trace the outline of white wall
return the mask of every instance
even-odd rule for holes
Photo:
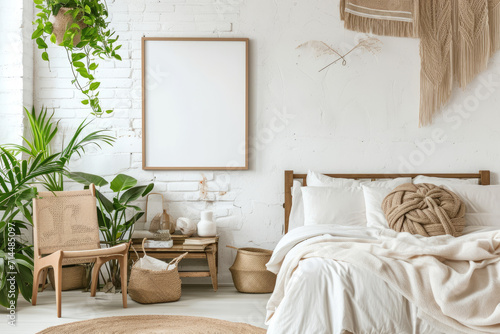
[[[21,143],[21,137],[23,133],[23,106],[31,108],[33,101],[33,47],[30,39],[32,31],[31,24],[33,13],[33,2],[29,0],[11,1],[2,4],[2,8],[0,14],[0,113],[2,116],[0,123],[0,143]]]
[[[495,58],[487,72],[464,92],[457,91],[445,118],[439,116],[432,126],[418,129],[419,80],[419,53],[417,40],[382,37],[382,50],[376,54],[362,52],[349,55],[347,67],[338,64],[319,74],[318,69],[333,59],[329,56],[318,56],[311,51],[296,48],[299,44],[312,40],[320,40],[345,51],[353,45],[357,34],[343,29],[338,13],[338,1],[314,0],[304,1],[265,0],[108,0],[113,26],[121,37],[123,62],[110,62],[102,65],[98,75],[102,82],[102,102],[105,108],[115,107],[114,116],[95,120],[93,127],[109,129],[119,138],[114,147],[92,152],[71,164],[74,170],[96,173],[109,177],[121,172],[135,176],[142,182],[155,181],[157,191],[165,193],[169,203],[169,213],[175,218],[181,216],[198,217],[200,209],[215,209],[221,237],[220,277],[223,282],[230,282],[229,268],[235,256],[225,245],[272,248],[280,238],[283,221],[283,171],[290,168],[304,173],[308,168],[328,172],[395,172],[407,170],[429,172],[474,172],[480,169],[490,169],[495,173],[500,162],[499,57]],[[141,157],[140,38],[144,36],[245,37],[251,38],[250,135],[251,158],[249,171],[235,172],[147,172],[141,170]],[[35,105],[55,108],[63,129],[74,128],[89,112],[79,102],[81,95],[71,87],[66,55],[59,49],[51,48],[52,73],[36,52],[35,69]],[[207,202],[200,183],[205,179],[208,187]],[[481,82],[493,80],[493,86]],[[408,167],[403,161],[411,161],[413,165]]]

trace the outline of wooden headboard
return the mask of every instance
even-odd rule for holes
[[[468,179],[477,178],[481,185],[490,185],[490,171],[479,171],[479,173],[459,173],[455,174],[439,173],[426,173],[404,174],[324,174],[330,177],[354,179],[369,179],[373,180],[382,179],[387,179],[403,177],[409,177],[413,178],[419,175],[423,175],[432,177]],[[308,174],[296,174],[291,170],[287,170],[284,175],[285,179],[284,181],[285,191],[285,202],[283,206],[285,210],[285,233],[288,233],[289,223],[289,218],[292,206],[292,191],[293,181],[296,179],[301,179],[303,186],[307,186],[306,179]]]

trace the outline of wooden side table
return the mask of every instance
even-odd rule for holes
[[[184,259],[207,259],[209,271],[179,271],[180,277],[210,277],[214,291],[217,291],[218,287],[218,282],[217,278],[218,270],[218,237],[215,243],[207,245],[204,250],[184,250],[182,245],[175,245],[171,248],[147,248],[145,249],[148,256],[163,260],[172,259],[177,257],[187,252],[188,254]],[[132,245],[139,254],[140,257],[142,252],[143,254],[142,244]],[[133,260],[138,259],[133,249],[129,249],[129,259]]]

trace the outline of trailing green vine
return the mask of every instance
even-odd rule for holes
[[[32,35],[39,49],[43,50],[42,59],[48,62],[50,67],[47,41],[65,48],[73,76],[72,84],[86,97],[80,102],[90,106],[94,115],[100,116],[104,113],[113,113],[111,109],[105,110],[101,107],[98,90],[101,84],[95,77],[95,72],[99,65],[95,60],[100,59],[111,59],[122,60],[117,52],[122,45],[113,46],[119,38],[113,30],[108,28],[109,24],[108,17],[108,8],[105,0],[34,0],[36,8],[40,10],[35,21],[36,28]],[[53,23],[49,20],[51,16],[61,19],[68,19],[68,23],[61,32],[56,30]]]

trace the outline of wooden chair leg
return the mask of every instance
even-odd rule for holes
[[[121,282],[122,296],[123,304],[123,308],[127,308],[127,286],[128,266],[128,257],[126,252],[123,257],[120,260],[120,268]]]
[[[33,281],[32,300],[32,305],[35,306],[37,302],[37,298],[39,283],[40,272],[40,268],[37,266],[34,267],[33,277]]]
[[[54,283],[56,295],[56,299],[57,317],[59,318],[61,317],[62,289],[62,262],[63,258],[62,251],[57,251],[51,255],[51,257],[48,261],[48,265],[53,267],[54,273]]]
[[[60,262],[58,266],[54,266],[54,275],[55,281],[56,297],[57,317],[60,318],[61,316],[61,309],[62,289],[62,265]]]
[[[101,267],[104,262],[100,259],[102,258],[97,258],[94,264],[93,271],[92,269],[91,288],[91,297],[95,297],[98,283],[99,279],[99,272]]]
[[[48,271],[48,268],[44,268],[43,270],[42,268],[42,282],[41,280],[42,286],[41,291],[42,293],[45,289],[47,280]]]

